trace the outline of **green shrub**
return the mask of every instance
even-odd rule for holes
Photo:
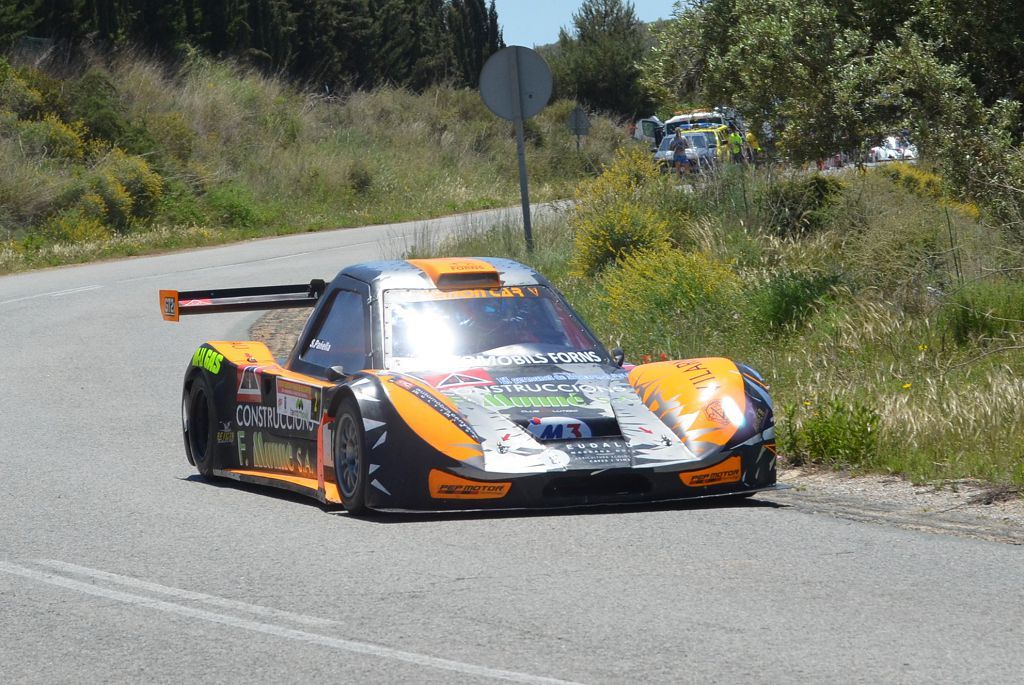
[[[102,218],[94,215],[87,211],[73,209],[64,211],[49,219],[42,228],[42,233],[50,240],[61,243],[73,243],[104,240],[111,236],[111,231],[103,222]]]
[[[944,302],[939,316],[943,329],[949,333],[958,345],[981,342],[986,339],[1005,338],[1009,335],[1024,333],[1024,282],[999,278],[968,284],[951,296]]]
[[[211,188],[204,198],[205,203],[208,207],[213,218],[224,226],[247,227],[253,227],[265,221],[265,214],[259,210],[254,194],[248,188],[235,183],[227,183]]]
[[[878,455],[878,433],[880,418],[876,410],[856,400],[848,401],[834,399],[819,407],[809,407],[801,422],[798,412],[792,407],[787,407],[786,418],[780,427],[780,449],[791,462],[797,464],[810,462],[824,464],[839,468],[866,466],[876,460]]]
[[[781,272],[773,276],[749,295],[749,305],[753,319],[770,330],[801,328],[814,312],[816,304],[828,296],[832,287],[838,283],[838,276],[829,274],[790,272]]]
[[[199,201],[187,183],[179,179],[167,180],[158,211],[161,223],[172,226],[195,226],[203,223],[204,217]]]
[[[358,195],[365,195],[371,188],[373,181],[373,175],[367,164],[362,159],[357,159],[352,162],[347,172],[347,182],[349,187]]]
[[[115,143],[121,140],[129,128],[129,123],[125,117],[116,86],[105,72],[93,68],[85,74],[71,87],[70,100],[72,104],[72,113],[75,118],[82,120],[92,135]]]
[[[605,315],[610,336],[634,355],[659,353],[695,355],[701,351],[690,346],[700,345],[703,350],[711,349],[717,333],[729,333],[742,293],[740,280],[727,265],[720,263],[701,253],[690,253],[670,248],[633,253],[623,258],[617,267],[607,269],[601,276],[598,296],[606,311]]]
[[[154,142],[179,162],[187,162],[192,156],[197,143],[197,135],[180,111],[162,113],[154,113],[145,117],[145,127]]]
[[[8,110],[22,117],[36,116],[41,112],[43,105],[43,96],[39,91],[33,88],[26,81],[7,61],[0,57],[0,110]]]
[[[766,228],[777,235],[784,237],[795,237],[815,232],[827,225],[829,217],[828,210],[843,189],[843,184],[834,178],[820,174],[771,181],[756,194],[756,204]]]

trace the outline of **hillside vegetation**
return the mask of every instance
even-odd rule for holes
[[[244,68],[195,55],[173,71],[145,59],[126,57],[61,76],[0,60],[0,272],[159,249],[223,242],[245,237],[413,219],[515,203],[519,196],[512,125],[490,114],[473,90],[439,86],[417,94],[402,89],[384,88],[337,98],[305,93],[291,85]],[[539,201],[569,196],[579,178],[600,168],[623,140],[611,121],[598,116],[580,154],[564,123],[575,102],[555,102],[527,124],[531,198]]]
[[[418,244],[414,254],[508,255],[531,263],[554,280],[606,344],[622,346],[633,364],[649,359],[725,356],[754,365],[768,378],[777,404],[780,452],[790,463],[813,462],[837,467],[899,473],[920,481],[974,477],[1016,489],[1024,484],[1024,249],[1012,236],[978,222],[978,209],[943,198],[941,179],[924,170],[902,165],[840,176],[802,175],[731,167],[684,193],[652,167],[646,154],[623,154],[598,178],[580,186],[575,207],[563,219],[536,226],[537,251],[526,254],[518,227],[507,226],[461,237],[445,245]]]

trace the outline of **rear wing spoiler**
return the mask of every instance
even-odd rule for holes
[[[309,307],[315,306],[325,291],[326,285],[324,280],[315,279],[306,284],[186,291],[160,290],[159,295],[162,316],[165,321],[177,322],[182,315],[201,314]]]

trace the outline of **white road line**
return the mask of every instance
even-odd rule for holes
[[[66,295],[89,291],[103,288],[103,285],[91,285],[59,291],[45,292],[8,300],[0,301],[0,305],[4,305],[23,301],[46,297],[60,297]]]
[[[105,287],[101,285],[89,285],[91,286],[86,286],[49,293],[51,297],[60,297],[66,295],[89,291]]]
[[[318,627],[342,626],[340,622],[262,606],[163,585],[135,578],[80,566],[56,560],[36,559],[33,563],[69,573],[106,581],[120,585],[186,600],[193,600],[221,608],[242,611],[261,616]]]
[[[153,598],[110,589],[47,572],[0,561],[0,571],[40,582],[102,598],[161,611],[186,617],[322,646],[338,650],[400,661],[420,666],[435,668],[466,675],[534,685],[580,685],[567,681],[512,671],[490,668],[383,646],[332,637],[209,611]]]

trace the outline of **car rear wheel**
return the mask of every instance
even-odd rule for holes
[[[349,513],[354,515],[363,514],[366,510],[365,497],[368,474],[368,464],[366,456],[365,439],[360,413],[355,401],[350,398],[343,401],[337,416],[333,444],[333,456],[335,476],[342,502]]]
[[[187,448],[198,471],[204,477],[212,477],[216,440],[216,424],[213,390],[207,378],[200,373],[183,396],[183,411],[182,416],[184,437]]]

